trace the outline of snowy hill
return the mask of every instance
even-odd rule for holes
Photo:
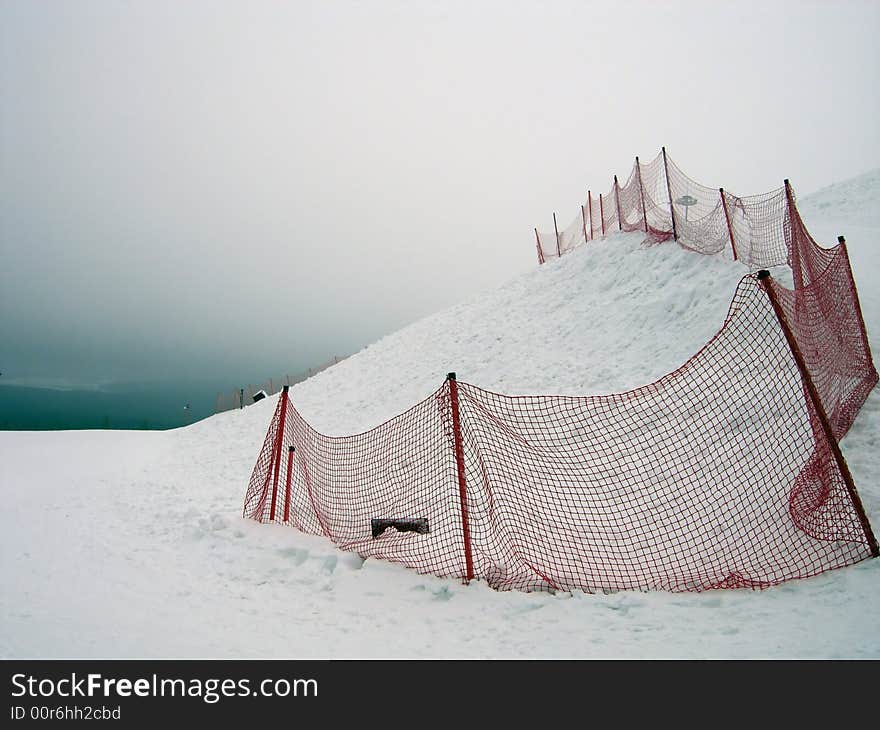
[[[704,594],[618,593],[613,595],[496,593],[485,587],[418,575],[405,568],[336,551],[328,541],[283,527],[259,525],[240,519],[244,490],[276,401],[272,399],[171,432],[99,432],[0,433],[0,471],[5,507],[0,542],[5,589],[0,596],[0,656],[603,656],[880,656],[880,635],[869,609],[880,597],[880,560],[764,591],[715,591]],[[694,354],[720,326],[744,268],[737,263],[686,252],[672,243],[641,249],[639,233],[592,243],[457,306],[415,323],[290,390],[293,403],[316,428],[331,435],[355,432],[379,424],[432,392],[452,369],[466,382],[507,393],[605,394],[651,382]],[[870,340],[880,344],[880,186],[880,170],[801,198],[800,207],[812,234],[824,244],[846,234]],[[880,528],[880,396],[874,392],[842,445],[872,524]]]
[[[743,269],[732,262],[693,255],[677,247],[666,247],[660,252],[641,248],[642,234],[618,235],[575,251],[564,260],[548,263],[480,296],[412,324],[291,390],[293,403],[318,430],[332,434],[354,433],[372,427],[403,411],[437,388],[449,371],[456,371],[460,379],[493,390],[514,394],[547,393],[577,395],[625,390],[651,381],[680,365],[709,339],[722,322]]]
[[[824,219],[843,221],[856,226],[880,227],[880,207],[875,204],[876,193],[880,188],[880,168],[834,185],[826,187],[799,200],[798,207],[808,224],[813,219],[819,220]]]

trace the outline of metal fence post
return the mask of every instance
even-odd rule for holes
[[[644,224],[644,229],[647,234],[648,230],[648,224],[647,219],[644,193],[639,158],[637,155],[635,161],[638,181],[640,193],[640,197],[643,216]]]
[[[676,225],[674,209],[668,168],[668,164],[665,146],[661,148],[664,165],[665,176],[670,208],[674,240],[678,241],[677,229]]]

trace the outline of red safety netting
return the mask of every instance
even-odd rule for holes
[[[829,249],[819,247],[806,230],[796,207],[791,191],[791,212],[788,230],[791,241],[791,263],[794,274],[794,292],[773,283],[774,292],[799,347],[835,436],[839,440],[847,433],[864,401],[877,382],[878,375],[874,365],[845,242]]]
[[[619,211],[620,215],[621,229],[628,232],[635,231],[647,231],[643,209],[643,200],[640,192],[639,171],[639,166],[635,163],[626,181],[618,186]]]
[[[452,447],[448,387],[444,386],[419,404],[384,424],[362,434],[335,438],[316,433],[282,394],[251,479],[245,502],[244,515],[262,521],[289,524],[307,533],[329,536],[340,548],[401,563],[422,572],[463,577],[462,531],[455,461]],[[372,535],[372,519],[399,518],[428,518],[431,532],[426,536],[389,530],[376,540]],[[279,429],[284,437],[278,442]]]
[[[563,229],[559,233],[559,247],[562,254],[567,253],[577,246],[585,242],[584,215],[580,209],[575,218]]]
[[[613,186],[610,192],[603,194],[604,202],[602,219],[604,226],[604,235],[620,230],[618,219],[618,207],[617,203],[618,199],[617,190],[616,186]]]
[[[340,548],[394,561],[433,575],[483,579],[497,589],[665,590],[676,591],[765,586],[851,564],[877,554],[877,547],[836,442],[845,434],[877,379],[844,244],[821,250],[802,226],[789,190],[791,211],[783,229],[795,274],[795,290],[788,290],[768,277],[746,276],[740,283],[723,326],[707,345],[678,370],[647,386],[621,394],[594,397],[506,396],[451,380],[409,411],[363,434],[333,439],[313,431],[283,393],[249,484],[243,515],[264,522],[277,522],[331,538]]]
[[[655,244],[673,237],[684,247],[700,253],[735,258],[755,270],[789,263],[790,240],[787,197],[785,188],[754,196],[742,197],[700,184],[687,176],[668,156],[662,153],[646,164],[637,158],[626,182],[613,184],[609,192],[602,195],[604,205],[600,216],[598,196],[593,196],[594,222],[589,240],[602,236],[601,225],[604,221],[605,235],[618,231],[645,231],[647,244]],[[539,263],[567,253],[586,241],[583,233],[561,237],[561,245],[557,249],[555,232],[549,234],[536,230]]]

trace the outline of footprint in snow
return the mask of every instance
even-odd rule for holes
[[[344,553],[340,560],[342,565],[352,570],[360,570],[363,566],[365,561],[364,557],[356,553]]]
[[[450,587],[444,585],[437,590],[433,591],[434,600],[441,601],[450,601],[454,594],[449,588]]]
[[[292,547],[290,548],[283,548],[278,550],[278,554],[282,557],[291,559],[295,566],[301,566],[309,556],[309,550]]]

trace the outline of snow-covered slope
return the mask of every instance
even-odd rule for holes
[[[352,433],[369,428],[407,409],[437,388],[450,370],[457,372],[458,379],[489,389],[512,394],[548,393],[561,394],[610,393],[642,385],[679,366],[711,337],[723,321],[737,282],[746,272],[731,261],[695,256],[672,245],[658,250],[641,248],[642,234],[627,234],[584,247],[454,307],[424,319],[386,337],[334,367],[292,388],[293,403],[318,430],[331,434]]]
[[[337,551],[325,540],[282,527],[257,525],[239,518],[245,487],[275,404],[275,398],[171,432],[90,432],[0,433],[0,480],[5,508],[0,523],[0,561],[5,589],[0,594],[0,653],[4,656],[830,656],[880,656],[880,634],[869,610],[880,598],[880,560],[761,592],[721,591],[692,595],[618,593],[613,595],[496,593],[478,583],[467,586]],[[434,390],[451,369],[464,381],[508,393],[606,393],[647,383],[683,363],[719,328],[743,268],[735,263],[685,252],[671,243],[643,250],[638,234],[591,244],[464,303],[409,326],[291,390],[293,402],[318,430],[338,434],[362,430],[393,416]],[[820,242],[846,234],[872,343],[880,343],[880,255],[880,174],[873,173],[801,199],[806,223]],[[872,522],[880,529],[880,396],[874,392],[842,445]]]
[[[850,226],[880,227],[880,207],[874,202],[880,186],[880,168],[825,188],[803,197],[798,202],[798,208],[808,224],[813,220],[820,221],[824,219],[844,222]]]

